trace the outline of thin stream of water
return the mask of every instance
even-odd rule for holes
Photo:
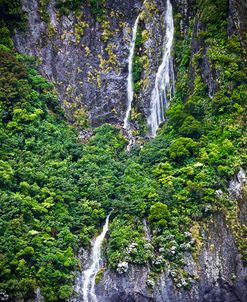
[[[126,114],[124,120],[124,127],[127,131],[130,127],[129,121],[132,104],[134,94],[133,75],[133,61],[135,46],[136,37],[137,33],[137,29],[139,20],[139,16],[138,16],[134,24],[133,30],[132,33],[132,37],[129,49],[128,65],[128,69],[127,88],[127,107]]]

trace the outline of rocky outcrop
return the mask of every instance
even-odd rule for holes
[[[155,1],[148,1],[144,4],[143,9],[141,15],[141,19],[140,23],[144,34],[146,30],[145,43],[144,41],[142,52],[142,59],[144,62],[143,66],[142,79],[141,89],[139,93],[135,95],[134,104],[141,113],[146,117],[150,115],[150,104],[151,96],[154,86],[155,81],[155,77],[162,59],[164,38],[166,30],[165,25],[165,19],[166,1],[160,0]]]
[[[18,31],[15,35],[14,42],[16,47],[19,52],[34,56],[38,61],[41,74],[53,82],[58,93],[60,101],[66,113],[67,119],[80,125],[80,121],[87,118],[91,126],[98,126],[106,122],[114,124],[122,124],[127,106],[127,86],[129,45],[131,37],[131,31],[138,14],[140,14],[140,23],[145,41],[141,52],[143,64],[141,91],[135,96],[134,105],[145,118],[150,114],[150,100],[155,78],[162,56],[162,49],[165,33],[165,18],[166,0],[106,1],[106,14],[100,20],[91,14],[90,7],[85,0],[79,14],[71,12],[67,15],[61,14],[55,7],[56,0],[50,0],[43,10],[46,10],[46,19],[42,14],[41,3],[36,0],[22,0],[23,8],[28,16],[28,26],[25,32]],[[187,4],[183,11],[187,19]],[[187,20],[183,26],[185,30]]]
[[[229,0],[228,3],[228,35],[231,36],[234,34],[238,36],[241,42],[242,46],[246,48],[247,44],[246,32],[247,30],[247,21],[246,17],[247,13],[247,4],[245,0],[239,0],[241,1],[233,0]]]
[[[45,9],[48,16],[44,22],[39,0],[22,0],[23,8],[28,14],[28,27],[26,31],[16,33],[14,39],[16,48],[19,52],[31,55],[37,58],[39,63],[39,72],[54,83],[59,95],[60,100],[69,120],[74,121],[83,117],[85,111],[92,126],[97,126],[105,122],[116,124],[122,122],[126,108],[126,80],[128,72],[127,64],[128,52],[128,46],[131,36],[131,29],[140,8],[142,1],[106,1],[107,15],[99,22],[91,14],[89,6],[84,1],[79,15],[71,12],[68,16],[59,13],[55,8],[55,0],[51,0]]]
[[[114,124],[122,124],[127,107],[127,87],[129,44],[131,39],[131,30],[138,14],[140,14],[140,25],[144,40],[140,53],[143,66],[140,91],[135,95],[133,103],[136,113],[141,113],[144,124],[150,113],[150,102],[156,74],[162,55],[162,48],[165,31],[164,15],[166,8],[166,0],[106,1],[104,17],[99,19],[91,14],[90,5],[85,0],[79,12],[75,13],[71,12],[67,15],[61,14],[55,7],[56,0],[49,0],[47,6],[42,8],[39,0],[22,0],[23,8],[28,14],[28,26],[25,32],[16,32],[14,40],[17,51],[37,57],[39,64],[39,72],[53,82],[58,92],[59,98],[69,120],[76,123],[80,127],[84,124],[83,120],[88,119],[90,126],[98,126],[106,122]],[[208,94],[212,98],[217,88],[216,75],[206,55],[207,49],[200,34],[207,27],[197,15],[193,28],[191,47],[191,59],[197,52],[201,51],[201,58],[198,64],[204,82],[208,90]],[[246,43],[244,34],[247,28],[246,15],[247,7],[245,1],[228,0],[228,36],[236,34],[244,47]],[[172,0],[174,15],[179,13],[181,37],[188,35],[189,21],[196,15],[195,0]],[[193,93],[194,67],[190,64],[189,72],[190,86],[191,93]],[[43,16],[45,10],[47,16]]]
[[[185,266],[182,268],[187,275],[182,274],[167,262],[167,264],[162,273],[152,273],[149,266],[132,265],[125,263],[121,264],[122,269],[115,273],[109,269],[105,270],[99,282],[95,288],[98,301],[103,302],[216,302],[245,302],[247,295],[247,269],[244,265],[238,248],[236,244],[236,239],[233,235],[233,230],[229,223],[228,218],[223,214],[222,210],[215,209],[207,223],[196,224],[193,233],[194,240],[196,241],[196,248],[193,255],[189,252],[184,251],[184,258]],[[228,192],[223,193],[220,189],[216,192],[217,198],[223,198],[224,193],[227,198],[238,201],[240,215],[236,219],[242,224],[246,223],[247,211],[247,201],[244,195],[244,188],[246,184],[246,178],[245,171],[241,168],[238,174],[230,181]],[[80,260],[82,268],[88,265],[86,261],[88,256],[84,250],[80,254]],[[146,221],[144,221],[144,227],[146,239],[151,243],[152,237]],[[76,280],[76,288],[79,293],[82,280],[80,272]]]
[[[200,68],[200,72],[203,80],[208,90],[208,94],[210,98],[213,98],[215,92],[217,88],[214,72],[207,57],[207,48],[202,37],[200,37],[200,33],[206,29],[206,24],[203,22],[198,18],[196,18],[196,20],[194,28],[192,37],[191,50],[191,59],[196,53],[201,52],[201,58],[198,63],[198,67]],[[194,83],[194,68],[191,63],[190,69],[191,75],[191,83]],[[192,91],[194,90],[194,87],[191,87]]]
[[[241,258],[236,247],[234,239],[221,213],[215,213],[208,225],[201,228],[201,235],[204,243],[201,249],[197,263],[190,254],[185,255],[185,259],[187,263],[185,269],[196,277],[194,280],[190,289],[184,289],[182,284],[186,281],[181,279],[179,283],[175,286],[173,279],[173,274],[172,270],[166,270],[166,272],[160,275],[159,280],[152,286],[149,276],[149,269],[145,267],[131,266],[127,273],[119,274],[107,270],[99,284],[96,287],[96,293],[99,301],[104,302],[115,302],[119,301],[128,302],[147,302],[151,301],[160,302],[199,302],[203,301],[208,302],[245,302],[247,295],[247,283],[246,283],[247,269],[243,265]]]

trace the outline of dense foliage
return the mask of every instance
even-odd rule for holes
[[[140,91],[142,80],[143,65],[142,58],[142,49],[144,41],[144,39],[142,35],[143,30],[141,26],[139,25],[138,24],[136,37],[135,44],[135,48],[133,62],[133,78],[134,88],[134,92],[137,93]]]
[[[78,138],[78,131],[65,122],[52,85],[38,74],[33,58],[15,53],[9,33],[15,26],[12,16],[11,2],[2,0],[1,5],[7,6],[0,31],[0,198],[0,286],[8,295],[10,300],[33,297],[35,289],[39,288],[47,301],[63,301],[72,294],[72,286],[78,264],[75,256],[80,246],[88,249],[91,240],[98,232],[107,212],[114,208],[111,218],[109,236],[105,251],[108,266],[121,273],[121,263],[149,264],[153,272],[151,278],[168,266],[173,270],[174,283],[178,286],[189,288],[194,276],[184,272],[184,253],[190,250],[196,258],[200,248],[199,224],[219,209],[230,214],[230,223],[237,225],[233,231],[240,251],[245,258],[246,242],[241,233],[242,227],[236,218],[238,206],[235,201],[229,200],[227,193],[228,182],[242,167],[246,167],[246,101],[247,81],[243,50],[236,35],[228,38],[226,30],[226,0],[199,1],[195,8],[201,12],[202,21],[206,24],[198,34],[200,45],[198,52],[193,53],[191,49],[192,30],[196,21],[191,19],[187,37],[182,37],[179,28],[181,15],[175,15],[176,34],[174,55],[177,71],[176,94],[167,113],[168,119],[156,137],[141,147],[135,146],[130,154],[125,153],[126,141],[118,130],[109,125],[104,125],[95,130],[89,142],[81,142]],[[202,76],[203,58],[206,54],[217,81],[217,86],[213,96],[209,97],[209,92]],[[136,56],[134,64],[135,83],[140,82],[142,67]],[[75,9],[81,1],[60,1],[60,8]],[[143,29],[138,28],[136,55],[143,42]],[[90,1],[97,16],[101,1]],[[216,198],[215,191],[222,189],[222,198]],[[189,70],[193,70],[193,78],[189,74]]]
[[[0,27],[4,27],[7,23],[8,28],[12,31],[16,28],[21,28],[25,27],[26,21],[25,15],[22,10],[21,7],[21,1],[19,0],[11,1],[13,0],[0,0]]]
[[[70,11],[79,11],[84,1],[80,0],[56,0],[56,8],[63,14],[69,14]],[[105,0],[85,0],[86,4],[89,5],[90,11],[93,16],[100,19],[103,15],[105,11]],[[46,1],[48,0],[44,0]]]
[[[125,177],[124,182],[126,192],[122,196],[129,196],[127,203],[134,215],[126,215],[127,208],[121,216],[122,223],[118,218],[113,221],[108,249],[108,255],[111,267],[117,267],[120,262],[147,263],[151,264],[153,271],[159,272],[169,265],[174,271],[174,281],[180,288],[182,278],[184,287],[189,287],[195,276],[190,276],[183,269],[183,252],[190,251],[197,257],[200,247],[199,225],[201,221],[205,221],[216,212],[220,210],[227,214],[228,220],[236,239],[237,244],[245,262],[247,261],[246,249],[247,244],[244,227],[238,220],[238,205],[236,201],[230,200],[227,191],[230,179],[234,177],[241,167],[246,167],[246,114],[247,82],[245,56],[244,50],[237,36],[227,37],[227,1],[198,1],[194,9],[200,12],[202,25],[196,37],[191,34],[199,19],[194,18],[190,20],[188,31],[185,37],[181,34],[180,27],[181,15],[176,13],[176,32],[174,53],[177,72],[176,87],[176,93],[167,113],[167,122],[159,132],[157,137],[148,143],[139,151],[133,151],[132,160],[136,161],[132,177]],[[217,83],[213,97],[202,75],[206,56],[215,77],[211,80]],[[147,218],[153,235],[150,243],[142,225]],[[139,68],[138,61],[139,57],[134,60],[135,83],[139,78]],[[199,46],[198,51],[194,51],[192,45],[192,37]],[[140,30],[137,37],[137,46],[141,43]],[[215,192],[221,189],[222,195],[217,198]],[[139,176],[143,185],[139,188]],[[128,233],[128,239],[124,234]]]
[[[77,265],[74,255],[79,246],[88,247],[90,242],[105,215],[105,210],[109,210],[114,194],[114,188],[122,168],[118,162],[125,145],[124,139],[111,127],[106,125],[96,130],[93,137],[87,145],[78,144],[76,131],[63,121],[62,117],[52,85],[39,75],[31,58],[16,54],[5,46],[1,45],[0,56],[0,96],[1,102],[0,165],[1,227],[0,247],[1,261],[0,267],[1,281],[0,287],[6,291],[10,297],[32,297],[35,288],[41,287],[42,293],[48,301],[67,298],[71,293],[74,278],[73,273]]]

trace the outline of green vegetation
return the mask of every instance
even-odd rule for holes
[[[81,6],[82,5],[82,1],[80,0],[56,0],[56,7],[61,13],[66,15],[69,14],[70,11],[74,11],[78,10]]]
[[[44,21],[48,23],[49,21],[49,15],[47,11],[47,7],[50,1],[51,0],[40,0],[39,3],[39,8],[40,16],[43,22]]]
[[[136,93],[140,92],[142,81],[143,64],[142,55],[142,50],[143,44],[145,41],[142,34],[143,30],[141,26],[139,25],[138,24],[137,31],[135,44],[135,48],[133,60],[133,74],[134,92]]]
[[[73,273],[78,265],[74,255],[80,246],[88,247],[91,239],[95,234],[105,216],[105,211],[109,211],[114,195],[114,188],[122,169],[119,161],[124,155],[125,140],[109,124],[95,130],[94,135],[87,145],[77,144],[77,131],[63,121],[63,115],[57,101],[52,85],[37,73],[33,59],[29,57],[16,54],[5,45],[0,45],[0,84],[1,88],[0,97],[0,106],[1,110],[0,119],[1,128],[0,139],[0,194],[1,198],[0,275],[0,286],[9,296],[11,300],[15,298],[29,298],[33,296],[35,288],[40,287],[47,301],[53,301],[65,299],[72,293],[72,286],[74,279]]]
[[[197,34],[202,39],[201,48],[196,54],[191,52],[192,30],[196,20],[191,19],[187,36],[182,38],[179,28],[180,15],[176,15],[176,42],[174,51],[177,71],[176,93],[167,113],[168,119],[156,137],[140,148],[137,144],[129,155],[125,153],[126,141],[117,129],[109,125],[104,125],[94,130],[93,135],[85,145],[77,143],[78,131],[65,121],[52,84],[38,74],[33,58],[15,53],[9,33],[17,26],[22,27],[23,18],[19,16],[19,6],[12,7],[9,1],[0,2],[6,9],[2,18],[0,32],[0,183],[0,286],[9,296],[11,300],[32,298],[37,287],[48,301],[63,301],[73,293],[72,288],[78,263],[75,256],[80,246],[88,248],[91,240],[98,232],[107,213],[114,207],[111,217],[109,235],[105,250],[107,265],[122,274],[121,263],[136,264],[149,264],[152,270],[150,274],[150,286],[157,275],[167,267],[171,268],[174,284],[180,287],[183,278],[183,287],[187,289],[196,276],[184,272],[184,253],[189,251],[198,258],[202,241],[200,234],[200,225],[207,222],[217,210],[225,213],[243,258],[247,262],[246,248],[247,242],[243,235],[244,229],[238,219],[238,203],[230,200],[226,194],[229,181],[242,167],[246,167],[246,98],[247,84],[246,69],[241,46],[236,36],[226,37],[226,1],[198,1],[197,9],[207,26]],[[217,78],[217,86],[213,98],[208,97],[208,90],[202,78],[202,59],[205,52],[214,74]],[[88,128],[87,113],[81,108],[76,111],[75,116],[78,128]],[[135,84],[141,80],[141,65],[134,58],[134,74]],[[62,1],[61,7],[76,9],[81,1]],[[141,47],[144,35],[142,30],[138,29],[137,48]],[[103,2],[93,1],[96,15],[100,14]],[[222,198],[217,198],[214,192],[220,188],[224,193]],[[149,225],[152,236],[148,239],[145,221]],[[97,273],[97,282],[101,280],[104,270]],[[189,69],[193,69],[194,77],[189,77]]]
[[[0,26],[1,28],[5,26],[9,27],[8,28],[11,32],[16,28],[24,28],[26,23],[26,17],[22,10],[21,5],[21,0],[14,0],[16,1],[8,0],[1,0],[0,3]]]
[[[79,11],[81,7],[84,2],[89,6],[91,14],[98,20],[101,20],[105,13],[105,0],[88,0],[84,1],[80,0],[56,0],[56,7],[62,15],[63,14],[68,15],[70,11]]]
[[[122,211],[121,222],[119,217],[113,220],[109,239],[108,254],[109,264],[116,269],[121,262],[138,263],[142,258],[143,263],[149,263],[154,271],[158,272],[164,269],[168,261],[178,277],[174,278],[175,284],[179,284],[179,278],[187,278],[185,288],[189,287],[190,281],[196,276],[188,276],[183,270],[183,251],[191,251],[196,258],[199,254],[201,244],[199,233],[200,223],[207,220],[212,214],[220,209],[225,213],[236,237],[238,246],[245,262],[247,259],[245,253],[247,242],[243,235],[244,226],[237,222],[237,214],[238,204],[216,198],[215,191],[219,189],[226,193],[231,178],[238,172],[240,167],[246,167],[245,112],[246,108],[247,86],[246,68],[243,58],[243,50],[237,37],[227,37],[226,17],[227,11],[225,2],[206,1],[208,10],[204,9],[206,3],[201,3],[198,10],[203,9],[202,17],[207,24],[207,29],[197,34],[204,37],[202,45],[207,50],[207,54],[213,73],[217,75],[217,88],[212,100],[208,95],[208,90],[202,78],[202,48],[196,54],[191,54],[190,44],[192,37],[192,29],[195,23],[192,18],[186,38],[181,36],[179,25],[180,16],[176,16],[176,35],[175,56],[178,73],[176,83],[177,88],[175,96],[168,111],[168,120],[155,139],[145,144],[141,150],[134,149],[130,161],[135,160],[135,168],[130,175],[124,175],[125,192],[122,196],[128,197],[127,201],[122,201]],[[147,216],[153,233],[151,244],[145,240],[141,243],[144,237],[141,220]],[[190,78],[188,73],[190,61],[194,70],[195,76]],[[139,186],[139,177],[141,177],[142,186]],[[142,255],[139,261],[138,252]],[[135,68],[138,74],[139,68]]]
[[[105,13],[105,2],[107,1],[103,0],[89,0],[90,6],[90,10],[93,16],[97,17],[99,20]]]

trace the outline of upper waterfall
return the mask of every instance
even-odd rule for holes
[[[128,69],[127,88],[127,108],[124,120],[124,128],[130,131],[130,126],[129,121],[132,103],[134,94],[133,75],[132,73],[133,69],[133,61],[135,46],[136,37],[138,24],[139,20],[139,16],[138,16],[134,24],[133,30],[132,33],[132,37],[129,49],[128,65]]]
[[[174,90],[174,76],[173,63],[171,53],[173,41],[174,31],[174,27],[172,6],[170,0],[167,0],[167,4],[165,16],[166,33],[164,38],[162,62],[158,69],[155,80],[155,85],[151,97],[150,110],[150,114],[147,120],[149,129],[149,136],[154,137],[159,126],[165,120],[164,111],[168,106],[169,102],[173,96]]]

